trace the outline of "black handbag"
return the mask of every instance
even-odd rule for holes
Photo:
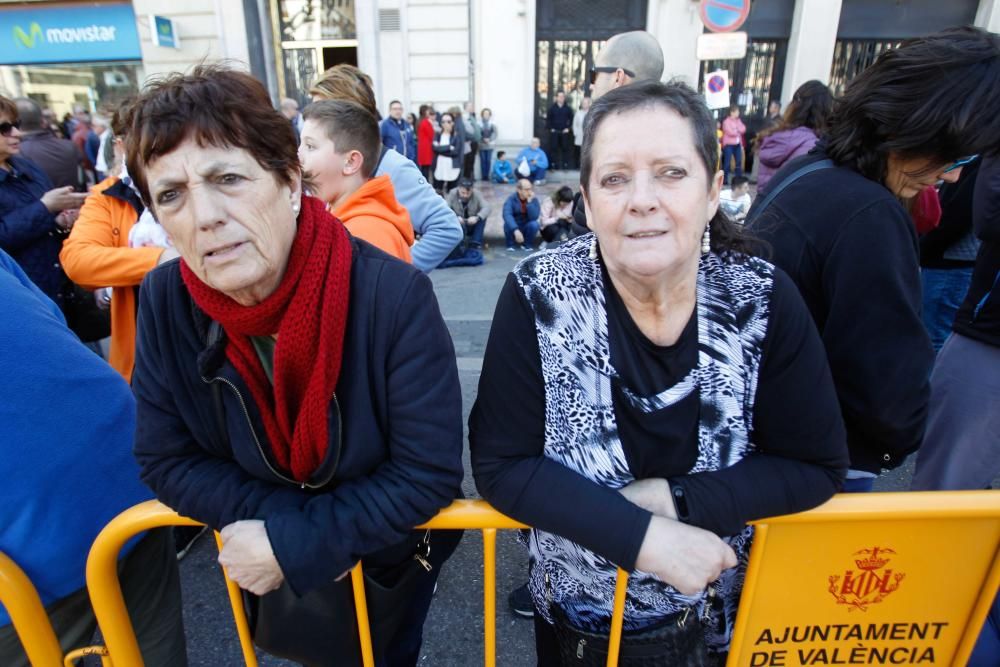
[[[60,291],[61,299],[61,309],[67,322],[68,327],[79,337],[82,342],[93,342],[101,340],[111,335],[110,310],[99,308],[94,297],[94,293],[76,285],[67,279]]]
[[[254,643],[268,653],[313,667],[349,667],[362,664],[351,577],[347,576],[301,596],[296,595],[285,581],[277,590],[258,597],[244,591],[244,599]],[[373,650],[376,659],[382,656],[401,627],[410,608],[410,602],[422,584],[432,577],[430,562],[430,531],[426,531],[416,546],[413,555],[397,565],[388,567],[364,567],[365,591]],[[407,540],[406,545],[412,548],[412,540]]]
[[[668,617],[653,626],[632,632],[622,632],[618,663],[619,667],[713,667],[720,663],[708,653],[704,639],[702,622],[694,610],[687,608]],[[558,642],[562,667],[606,667],[608,654],[609,635],[580,630],[572,626],[560,608],[552,604],[555,634]]]

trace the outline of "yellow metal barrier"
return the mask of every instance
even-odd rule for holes
[[[757,529],[727,665],[731,667],[806,664],[834,664],[838,657],[825,647],[811,647],[805,660],[793,662],[772,627],[786,619],[797,628],[850,628],[856,611],[878,621],[874,629],[892,640],[908,621],[925,635],[934,618],[920,626],[920,614],[934,613],[941,640],[935,664],[965,664],[1000,583],[1000,492],[976,492],[862,494],[840,495],[813,511],[754,522]],[[129,509],[111,522],[99,536],[88,560],[87,575],[92,601],[111,656],[118,665],[141,666],[142,662],[117,581],[117,557],[122,545],[134,534],[161,525],[198,525],[157,502],[151,501]],[[486,667],[494,667],[496,659],[496,530],[528,528],[477,500],[458,500],[420,528],[482,530],[484,547],[484,650]],[[833,594],[834,582],[855,570],[885,565],[886,558],[897,558],[901,564],[895,574],[879,570],[865,585],[883,587],[880,599]],[[364,667],[374,666],[361,562],[351,570]],[[619,569],[617,576],[608,660],[609,667],[617,665],[628,575]],[[257,664],[239,588],[227,578],[228,590],[246,663],[253,667]],[[949,590],[949,580],[933,573],[960,565],[962,572],[947,571],[950,578],[965,578],[948,600],[937,594]],[[928,646],[913,647],[910,662],[920,662]],[[848,570],[832,568],[826,563],[846,556]],[[902,579],[897,575],[910,573],[903,594],[892,593]],[[924,544],[934,544],[942,551],[920,551]],[[957,559],[947,548],[961,552],[965,560]],[[940,629],[951,624],[948,635]],[[796,604],[805,599],[813,606]]]
[[[57,638],[35,588],[20,567],[4,553],[0,552],[0,601],[6,609],[30,662],[37,667],[62,665],[63,654]]]
[[[87,580],[93,606],[111,658],[119,665],[139,666],[143,664],[132,626],[129,621],[117,576],[118,555],[123,545],[135,534],[158,526],[179,525],[202,525],[195,521],[181,516],[157,501],[149,501],[126,510],[108,524],[95,541],[87,562]],[[482,530],[484,550],[484,650],[486,667],[493,667],[496,661],[496,530],[521,529],[529,527],[498,512],[482,500],[458,500],[418,529]],[[364,667],[375,667],[364,587],[362,565],[360,561],[351,571],[363,663]],[[256,667],[257,663],[239,587],[227,577],[226,582],[246,665]],[[627,574],[619,570],[617,582],[608,666],[616,665],[624,610]],[[221,541],[216,533],[217,543],[221,549]]]

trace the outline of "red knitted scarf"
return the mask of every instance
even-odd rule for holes
[[[321,200],[303,196],[297,230],[283,278],[275,292],[255,306],[245,307],[202,282],[182,259],[181,268],[183,280],[196,304],[210,317],[221,324],[228,337],[227,357],[250,388],[253,397],[260,410],[276,461],[298,481],[305,482],[321,463],[328,448],[328,407],[339,376],[348,309],[351,251],[349,236],[342,224],[327,213]],[[249,337],[270,335],[278,333],[274,356],[273,388]]]

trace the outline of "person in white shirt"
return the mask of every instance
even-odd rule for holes
[[[749,193],[749,180],[745,177],[741,176],[737,176],[732,179],[731,188],[722,190],[720,194],[720,206],[731,219],[736,222],[742,223],[746,217],[750,209],[752,203],[752,199]]]
[[[580,152],[583,140],[583,123],[591,103],[591,97],[583,97],[577,110],[574,115],[572,127],[572,131],[574,139],[574,151],[575,165],[579,168],[580,162]]]

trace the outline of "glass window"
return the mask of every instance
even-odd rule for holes
[[[282,42],[291,41],[334,40],[356,39],[355,4],[354,0],[279,0],[280,37]]]
[[[13,65],[0,67],[0,88],[13,97],[28,97],[49,108],[59,117],[72,112],[73,104],[81,104],[89,110],[110,115],[121,101],[138,93],[142,69],[141,62],[117,62],[113,63],[79,63],[56,65]]]

